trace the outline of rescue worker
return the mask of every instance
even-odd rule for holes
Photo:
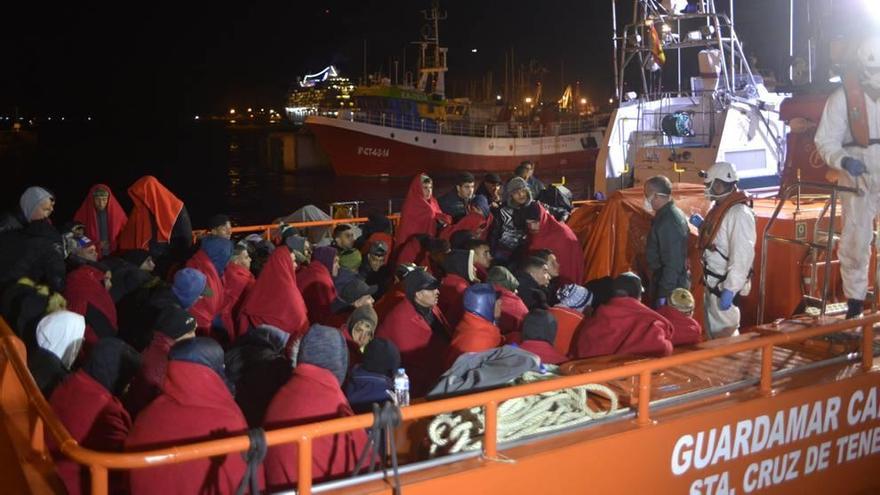
[[[861,316],[867,291],[871,241],[873,236],[873,221],[880,210],[880,36],[871,36],[863,41],[856,54],[862,74],[846,78],[843,85],[828,98],[815,137],[815,144],[821,156],[831,168],[842,171],[839,178],[840,185],[863,188],[863,194],[842,193],[843,227],[838,250],[843,288],[847,301],[847,319]]]
[[[645,200],[644,209],[654,216],[647,239],[645,254],[651,275],[649,286],[649,295],[656,308],[665,305],[672,291],[677,288],[689,289],[690,277],[687,267],[687,241],[689,231],[685,215],[675,204],[672,198],[672,183],[667,177],[659,175],[646,180],[644,187]]]
[[[733,301],[737,295],[748,295],[751,287],[750,281],[755,253],[756,232],[755,215],[751,207],[751,199],[737,188],[738,176],[734,165],[728,162],[716,162],[705,172],[704,183],[707,195],[714,203],[705,219],[698,214],[692,215],[690,222],[699,228],[699,247],[703,266],[704,300],[708,338],[726,337],[738,335],[740,320],[740,311]]]

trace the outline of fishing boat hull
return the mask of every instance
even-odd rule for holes
[[[487,137],[455,135],[438,132],[404,129],[338,118],[315,116],[307,118],[306,123],[317,137],[318,143],[328,156],[336,174],[347,176],[409,176],[418,171],[439,174],[463,171],[510,172],[524,160],[532,160],[543,170],[585,170],[594,167],[598,150],[594,144],[601,139],[601,130],[536,137],[493,137],[487,128]]]

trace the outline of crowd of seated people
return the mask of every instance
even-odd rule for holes
[[[65,426],[82,446],[103,451],[139,451],[242,434],[255,427],[273,429],[370,411],[372,404],[393,400],[393,374],[401,367],[407,371],[412,399],[421,399],[460,356],[515,344],[547,364],[610,354],[669,355],[674,346],[698,343],[702,332],[692,316],[694,299],[683,287],[672,292],[666,305],[656,309],[642,304],[642,281],[632,273],[597,281],[583,281],[584,261],[580,245],[572,230],[552,213],[561,207],[532,199],[544,186],[530,175],[513,177],[505,186],[496,174],[488,174],[477,189],[473,175],[463,174],[441,202],[436,201],[431,177],[417,173],[407,192],[397,228],[379,214],[363,225],[339,225],[320,238],[292,227],[279,228],[270,239],[255,234],[233,239],[230,218],[220,213],[204,221],[205,233],[195,237],[185,202],[150,175],[137,180],[127,191],[134,209],[126,213],[107,185],[92,186],[72,221],[63,224],[52,218],[55,201],[70,201],[37,186],[25,190],[18,209],[0,220],[0,313],[26,345],[30,372]],[[112,489],[130,493],[183,492],[234,493],[248,467],[239,453],[224,457],[110,474]],[[321,481],[350,474],[367,439],[365,431],[316,439],[312,447],[314,480]],[[271,447],[259,475],[260,484],[273,489],[296,487],[296,445]],[[90,491],[88,470],[63,457],[47,432],[59,473],[70,494]]]

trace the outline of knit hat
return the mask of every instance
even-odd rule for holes
[[[347,322],[347,326],[350,331],[361,321],[365,321],[371,324],[372,328],[376,329],[378,322],[378,317],[374,308],[370,305],[365,305],[355,309],[349,317]]]
[[[374,373],[390,376],[400,367],[401,359],[399,351],[395,344],[389,340],[381,338],[376,338],[368,343],[364,350],[361,367],[365,370]]]
[[[471,206],[477,208],[482,213],[484,217],[488,217],[490,212],[490,208],[488,200],[485,196],[481,195],[476,195],[471,202]]]
[[[147,259],[151,257],[150,253],[146,250],[140,249],[134,249],[122,253],[121,258],[126,261],[139,268]]]
[[[440,282],[423,268],[419,267],[413,271],[404,278],[404,286],[407,297],[410,301],[413,301],[416,293],[422,290],[434,290],[440,288]]]
[[[305,254],[307,241],[304,237],[297,235],[291,235],[283,239],[284,243],[295,256],[298,263],[303,263],[309,261]]]
[[[387,245],[384,241],[378,240],[371,244],[369,251],[369,254],[376,256],[383,257],[387,255],[388,251]]]
[[[483,181],[489,183],[499,184],[502,182],[501,178],[498,174],[494,173],[488,173],[484,176]]]
[[[513,177],[507,184],[505,190],[505,194],[509,195],[521,189],[528,189],[528,185],[524,178],[518,177]]]
[[[175,340],[190,332],[195,331],[197,326],[195,318],[186,310],[176,305],[170,305],[162,309],[155,324],[156,330]]]
[[[456,185],[459,185],[467,183],[472,183],[476,181],[472,173],[468,172],[462,172],[457,176]]]
[[[373,285],[367,285],[364,281],[359,278],[354,278],[344,286],[337,297],[344,302],[348,304],[352,304],[360,298],[367,295],[371,295],[375,294],[377,290],[377,286]]]
[[[32,214],[42,201],[48,198],[52,198],[53,194],[41,187],[33,186],[26,189],[20,198],[20,207],[25,219],[29,222]]]
[[[557,322],[553,315],[547,311],[542,309],[531,310],[524,318],[522,325],[522,330],[523,340],[541,340],[553,345],[555,344],[557,329]]]
[[[516,291],[519,286],[519,282],[516,278],[506,267],[500,266],[494,266],[489,269],[487,277],[487,282],[499,285],[511,291],[511,292]]]
[[[693,312],[695,308],[695,302],[692,294],[687,289],[681,288],[677,288],[673,290],[668,299],[669,305],[682,313],[689,314]]]
[[[541,208],[538,202],[533,202],[523,208],[522,213],[525,220],[539,221],[541,217]]]
[[[213,294],[207,284],[206,276],[199,270],[192,268],[183,268],[175,274],[171,290],[185,309],[189,308],[198,300],[199,296],[204,296],[208,297]]]
[[[314,365],[332,372],[341,386],[347,374],[349,358],[348,350],[344,338],[338,329],[318,324],[313,324],[302,339],[299,348],[297,363],[304,363]]]
[[[234,386],[227,378],[225,371],[225,354],[222,347],[213,339],[209,337],[193,337],[176,343],[171,349],[168,356],[169,361],[181,361],[193,363],[205,366],[213,370],[221,379],[230,391],[234,396]]]
[[[101,339],[91,348],[88,359],[81,369],[99,383],[108,391],[114,395],[118,396],[122,394],[129,383],[141,367],[141,355],[132,347],[120,339],[113,337],[107,337]]]
[[[207,228],[212,229],[223,226],[231,220],[227,215],[223,214],[218,214],[211,216],[208,220]]]
[[[640,277],[634,273],[630,272],[625,272],[618,276],[613,281],[613,296],[626,296],[639,299],[644,290],[642,286]]]
[[[592,303],[592,294],[583,286],[575,284],[565,284],[557,290],[557,297],[559,304],[568,308],[575,310],[582,313],[586,306]]]

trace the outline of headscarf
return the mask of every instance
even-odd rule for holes
[[[37,326],[36,333],[37,344],[42,348],[52,353],[59,358],[64,366],[70,370],[77,357],[84,339],[85,327],[85,320],[82,315],[69,311],[64,310],[51,313],[42,318]]]
[[[222,277],[226,267],[232,255],[233,245],[231,240],[218,236],[208,235],[201,240],[201,248],[206,254],[217,271],[218,275]]]
[[[95,184],[90,188],[89,193],[74,215],[74,220],[81,222],[84,226],[85,235],[93,239],[101,240],[97,217],[97,210],[94,203],[94,197],[98,195],[103,191],[107,193],[108,200],[106,208],[107,234],[110,244],[109,248],[111,253],[117,249],[117,237],[127,222],[128,217],[108,186],[104,184]]]
[[[120,396],[141,367],[141,356],[136,350],[118,338],[108,337],[100,340],[93,346],[89,354],[89,359],[83,366],[83,370],[90,376],[106,388],[113,395]]]
[[[396,345],[389,340],[381,338],[376,338],[369,342],[365,348],[361,367],[367,371],[391,377],[397,369],[400,368],[401,360],[400,354]]]
[[[19,205],[26,221],[29,222],[32,214],[42,201],[53,196],[49,191],[41,187],[35,186],[31,186],[24,191],[20,198]]]
[[[338,255],[336,248],[329,246],[323,246],[313,249],[312,260],[317,261],[324,265],[332,275],[334,260]]]
[[[128,188],[128,193],[134,205],[127,223],[120,233],[118,240],[120,249],[148,249],[150,241],[153,237],[153,228],[155,223],[155,234],[157,242],[169,242],[172,230],[183,207],[183,202],[154,177],[149,175],[140,178]]]
[[[225,357],[223,349],[214,339],[207,337],[196,337],[178,342],[171,349],[169,353],[169,361],[183,361],[203,365],[213,370],[224,381],[234,396],[234,391],[232,383],[228,381],[225,372]]]
[[[325,369],[333,373],[341,386],[345,379],[348,368],[349,356],[345,339],[339,330],[323,325],[313,324],[302,339],[300,344],[297,362],[309,364]]]

